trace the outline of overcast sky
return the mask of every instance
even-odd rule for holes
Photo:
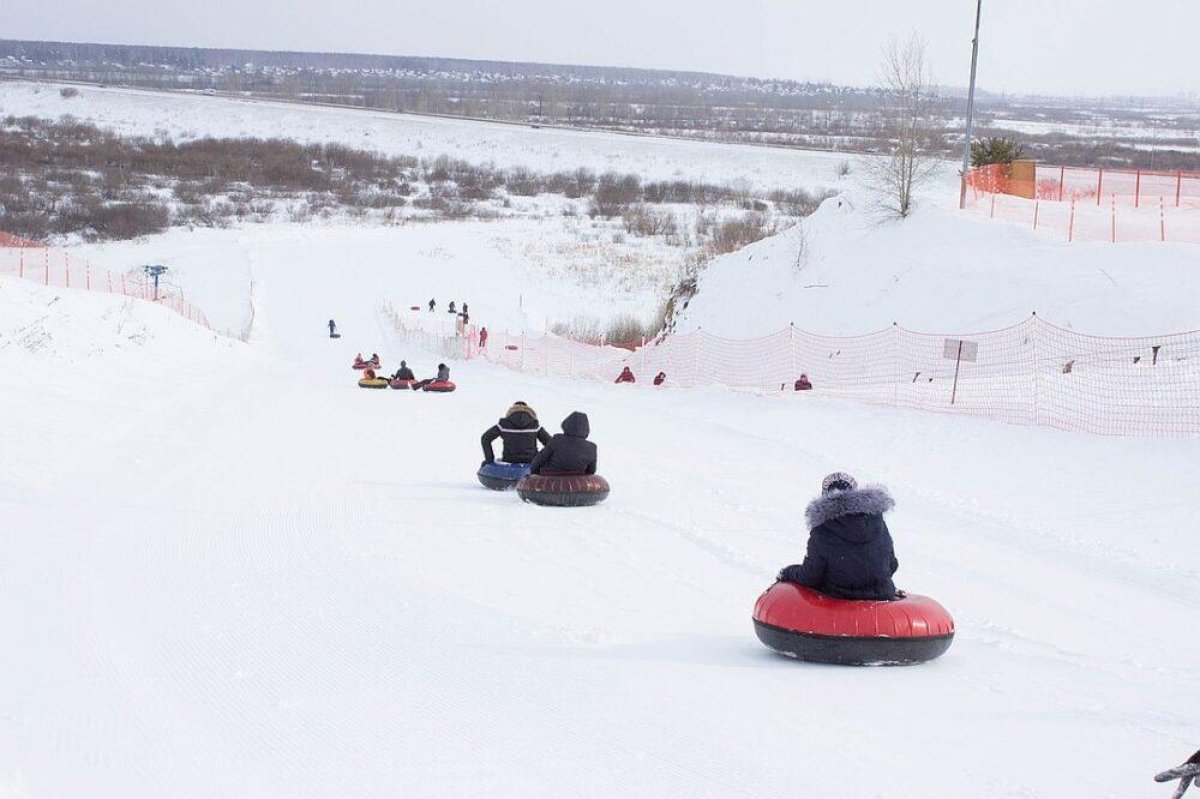
[[[287,50],[336,51],[682,69],[865,85],[875,82],[880,49],[889,36],[903,37],[915,30],[927,40],[936,80],[947,85],[966,85],[975,0],[425,0],[3,0],[2,38]],[[1200,0],[985,0],[979,85],[990,90],[1066,94],[1171,94],[1200,92],[1196,52],[1200,22]]]

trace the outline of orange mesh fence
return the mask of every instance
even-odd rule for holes
[[[913,332],[897,326],[853,338],[821,336],[792,327],[768,336],[745,340],[728,339],[697,331],[629,345],[594,346],[550,335],[532,336],[493,331],[480,348],[477,329],[456,337],[444,327],[430,330],[421,316],[401,314],[387,309],[400,337],[448,358],[481,358],[527,374],[614,382],[624,366],[631,368],[638,385],[651,385],[656,374],[665,373],[665,386],[690,387],[715,385],[780,393],[793,397],[826,396],[890,406],[1107,435],[1190,437],[1200,435],[1200,331],[1151,337],[1111,338],[1088,336],[1063,329],[1034,316],[1012,327],[983,333],[947,335]],[[794,391],[795,380],[805,373],[813,386],[812,391]]]
[[[1042,230],[1067,240],[1123,242],[1151,241],[1200,243],[1200,173],[1095,169],[1037,165],[1034,186],[1013,180],[1007,167],[997,164],[971,170],[967,175],[969,208],[973,213]]]
[[[211,329],[203,311],[185,299],[182,289],[160,284],[156,295],[153,281],[140,273],[116,274],[94,266],[89,261],[71,257],[70,251],[48,247],[33,247],[0,247],[0,274],[8,274],[48,286],[77,289],[116,294],[152,302],[168,308],[192,322]]]

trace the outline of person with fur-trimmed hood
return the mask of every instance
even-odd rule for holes
[[[576,411],[568,415],[562,423],[563,433],[554,435],[549,443],[536,455],[531,464],[531,473],[548,475],[559,474],[595,474],[597,465],[597,446],[586,439],[591,432],[587,414]]]
[[[806,519],[811,531],[804,563],[785,567],[779,574],[778,580],[796,583],[834,597],[859,600],[890,600],[898,597],[892,578],[898,567],[891,536],[883,517],[895,504],[884,486],[859,486],[854,477],[840,471],[823,478],[821,496],[813,500],[806,509]]]
[[[507,411],[506,415],[484,433],[481,438],[484,455],[484,463],[493,463],[495,458],[492,442],[497,438],[502,438],[502,451],[501,460],[508,463],[524,464],[531,463],[537,454],[539,442],[543,447],[550,443],[552,436],[540,425],[535,410],[523,401],[517,401]]]

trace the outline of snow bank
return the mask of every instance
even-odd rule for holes
[[[1183,244],[1066,244],[1014,225],[972,218],[936,202],[926,202],[905,222],[881,222],[861,190],[830,199],[800,226],[714,261],[701,272],[697,294],[679,316],[678,330],[700,329],[724,337],[745,338],[774,333],[790,325],[822,334],[845,335],[881,330],[895,322],[909,329],[933,332],[975,332],[1013,325],[1033,312],[1063,327],[1101,335],[1147,335],[1200,329],[1200,313],[1193,298],[1200,295],[1200,248]]]

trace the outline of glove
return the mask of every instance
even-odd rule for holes
[[[795,571],[798,567],[794,565],[783,568],[777,576],[777,581],[794,582],[795,580]]]

